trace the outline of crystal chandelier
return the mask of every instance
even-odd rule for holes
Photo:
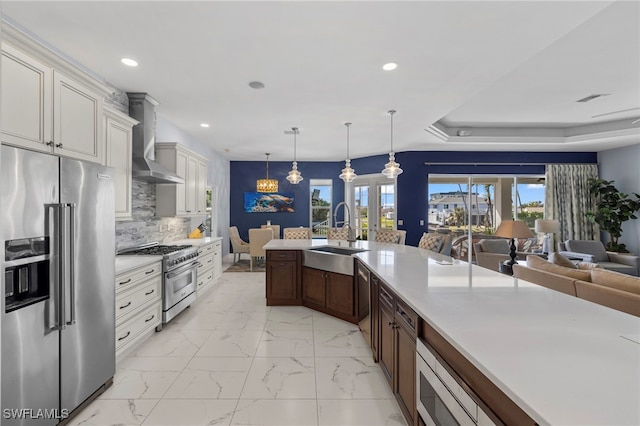
[[[395,110],[387,111],[391,118],[390,123],[391,121],[391,149],[389,155],[389,162],[385,164],[382,174],[388,178],[392,179],[394,178],[403,172],[399,164],[395,162],[395,155],[393,149],[393,116],[396,112]]]
[[[266,178],[257,180],[256,184],[256,188],[257,192],[267,193],[276,192],[278,191],[278,181],[274,179],[269,179],[268,174],[268,160],[270,153],[264,153],[267,157],[266,166]]]
[[[294,160],[292,164],[292,170],[288,172],[288,176],[285,178],[292,184],[297,184],[303,180],[301,173],[297,170],[296,151],[296,136],[299,129],[296,127],[292,127],[294,138]]]
[[[352,123],[347,122],[345,125],[347,129],[347,156],[345,162],[345,168],[340,172],[342,172],[338,177],[347,183],[352,181],[356,179],[357,175],[356,176],[355,172],[353,168],[352,170],[349,155],[349,129]]]

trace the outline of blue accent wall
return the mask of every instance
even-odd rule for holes
[[[344,184],[338,177],[343,166],[341,162],[298,162],[298,169],[305,180],[296,185],[291,184],[285,179],[292,166],[292,162],[269,162],[269,177],[279,181],[279,193],[294,193],[294,213],[244,213],[244,192],[256,192],[256,180],[266,177],[266,161],[232,161],[230,169],[231,175],[230,183],[231,187],[230,202],[230,226],[237,226],[241,237],[248,242],[248,228],[258,228],[268,220],[273,224],[280,225],[281,230],[288,227],[309,227],[310,207],[310,192],[309,185],[311,179],[331,179],[333,183],[333,206],[344,200]]]
[[[555,163],[597,163],[597,152],[485,152],[431,151],[408,151],[396,154],[396,161],[400,163],[403,173],[398,177],[397,188],[397,218],[403,221],[403,225],[397,228],[407,230],[406,244],[416,246],[423,232],[427,231],[427,191],[429,174],[496,174],[500,175],[519,174],[543,175],[545,171],[544,164]],[[268,219],[282,227],[309,226],[309,179],[333,179],[333,205],[344,200],[344,183],[337,177],[345,163],[341,162],[309,162],[299,163],[299,168],[305,180],[297,185],[290,185],[285,178],[291,167],[291,162],[269,162],[270,177],[280,179],[280,192],[295,192],[295,213],[243,213],[243,199],[245,191],[255,191],[255,181],[265,176],[265,162],[231,162],[231,212],[230,225],[238,226],[241,236],[247,238],[249,228],[258,227]],[[352,166],[359,175],[380,173],[388,159],[388,154],[352,159]],[[464,163],[457,165],[436,163]],[[425,225],[420,226],[420,220],[424,220]]]

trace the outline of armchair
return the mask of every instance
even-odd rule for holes
[[[634,276],[640,276],[640,257],[632,255],[622,254],[611,252],[607,252],[604,245],[601,241],[593,240],[567,240],[558,244],[558,253],[570,258],[579,259],[584,262],[598,263],[602,268]]]
[[[486,268],[499,271],[500,262],[509,261],[510,257],[509,252],[510,252],[509,241],[506,239],[491,238],[489,239],[483,239],[473,245],[474,252],[477,265]],[[526,252],[516,251],[516,258],[520,260],[524,260],[528,254],[533,254],[530,252]],[[546,259],[546,256],[541,253],[537,253],[535,254]]]

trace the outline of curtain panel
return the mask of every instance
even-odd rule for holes
[[[561,229],[559,234],[554,235],[560,242],[568,239],[591,240],[599,239],[599,230],[597,225],[587,221],[586,212],[595,210],[595,202],[589,191],[588,178],[598,178],[597,164],[548,164],[546,167],[545,218],[559,220]]]

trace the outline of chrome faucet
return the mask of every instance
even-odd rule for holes
[[[354,230],[350,223],[351,216],[349,207],[347,203],[343,201],[336,205],[333,216],[334,222],[334,226],[336,226],[340,223],[344,224],[344,227],[347,227],[348,231],[347,237],[347,241],[351,243],[356,241],[355,236]],[[338,208],[343,205],[346,211],[347,220],[339,222],[337,220],[337,214]]]

